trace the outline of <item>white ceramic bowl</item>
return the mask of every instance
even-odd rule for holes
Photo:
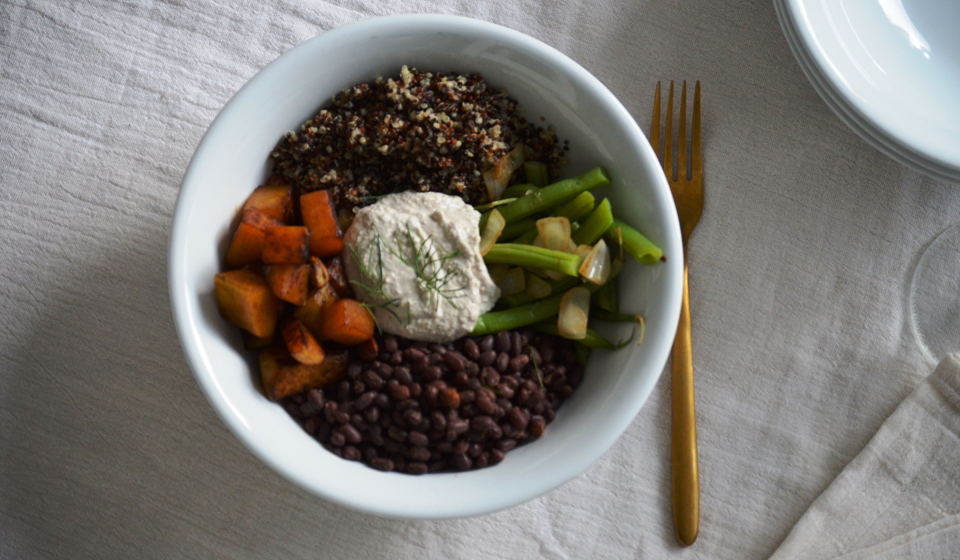
[[[289,51],[257,74],[225,106],[201,141],[183,179],[175,212],[169,250],[169,281],[174,319],[186,357],[203,391],[230,429],[264,462],[300,486],[336,503],[379,515],[409,518],[448,518],[481,514],[512,506],[541,495],[578,475],[613,444],[641,408],[665,366],[678,320],[682,277],[682,250],[677,216],[670,192],[650,145],[628,111],[597,79],[563,54],[521,33],[480,21],[440,15],[411,15],[371,19],[329,31]],[[219,318],[212,288],[237,210],[249,193],[268,176],[268,154],[283,133],[298,126],[336,93],[357,83],[396,74],[402,64],[439,71],[481,72],[495,87],[506,88],[524,106],[528,117],[545,117],[570,144],[568,174],[575,174],[604,164],[614,179],[607,192],[619,217],[635,225],[663,248],[667,261],[651,267],[630,263],[621,282],[622,309],[644,313],[647,332],[641,348],[632,345],[615,352],[596,352],[575,395],[564,404],[542,439],[509,452],[505,461],[493,467],[465,473],[416,476],[378,472],[359,463],[342,460],[327,452],[292,420],[282,408],[261,395],[255,357],[242,349],[238,329]]]
[[[935,0],[838,0],[832,3],[813,0],[774,0],[780,21],[792,50],[805,73],[828,105],[854,130],[866,140],[895,159],[931,176],[952,181],[960,181],[960,89],[960,36],[954,29],[960,18],[960,3]]]

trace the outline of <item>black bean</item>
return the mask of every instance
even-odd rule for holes
[[[514,439],[509,439],[505,438],[498,441],[496,445],[498,449],[504,452],[510,451],[517,446],[517,441]]]
[[[377,394],[376,391],[368,391],[364,393],[354,401],[354,406],[356,409],[361,411],[364,410],[372,404],[373,404]]]
[[[480,341],[479,345],[481,352],[492,350],[494,348],[495,340],[494,335],[486,335]]]
[[[443,372],[440,367],[435,365],[429,367],[422,373],[420,377],[423,382],[428,382],[435,381],[441,379]]]
[[[473,339],[468,338],[464,340],[462,347],[464,353],[468,359],[476,361],[481,353],[477,344]]]
[[[504,451],[497,449],[493,449],[489,451],[489,458],[491,464],[495,464],[499,463],[503,461],[505,457]]]
[[[475,362],[470,361],[465,364],[464,371],[459,373],[465,373],[469,377],[475,376],[479,373],[480,369],[479,365]]]
[[[418,431],[413,431],[409,433],[408,438],[409,443],[414,446],[424,447],[428,445],[430,441],[426,434]]]
[[[323,394],[322,390],[314,389],[310,389],[307,394],[308,400],[314,404],[318,411],[323,409],[325,403]]]
[[[530,357],[525,354],[519,354],[511,359],[509,363],[509,367],[510,371],[514,372],[518,372],[523,370],[530,362]]]
[[[383,338],[383,348],[386,352],[391,353],[398,351],[399,347],[398,341],[396,337],[392,335],[388,335]]]
[[[491,367],[484,367],[480,373],[480,380],[482,384],[489,386],[495,386],[500,383],[501,377],[497,370]]]
[[[453,461],[454,465],[457,469],[461,471],[465,471],[471,469],[473,465],[473,461],[464,453],[457,453],[453,455]]]
[[[474,463],[475,467],[479,468],[483,468],[489,465],[489,458],[487,452],[481,452],[476,458]]]
[[[407,458],[417,461],[426,461],[430,460],[430,451],[422,447],[411,446],[407,452]]]
[[[525,429],[529,421],[528,417],[520,407],[515,407],[506,413],[507,421],[518,430],[522,430]]]
[[[377,457],[370,460],[370,466],[378,470],[384,471],[388,472],[394,470],[394,462],[389,459],[381,457]]]
[[[330,437],[330,444],[336,447],[342,447],[346,442],[346,438],[342,432],[337,431],[332,433]]]
[[[497,357],[497,352],[493,350],[489,350],[480,354],[477,360],[477,362],[481,367],[486,366],[493,364]]]
[[[441,431],[445,431],[447,424],[447,420],[445,416],[439,411],[434,411],[430,416],[431,424],[434,429]]]
[[[474,417],[471,422],[471,427],[481,433],[485,433],[497,426],[495,422],[489,415],[479,415],[481,416]]]
[[[372,424],[376,424],[379,420],[380,416],[380,409],[375,406],[371,406],[364,411],[364,415],[367,421]]]
[[[413,409],[409,409],[403,413],[403,417],[405,422],[412,427],[418,427],[422,420],[422,414],[417,410]]]
[[[474,403],[476,407],[482,414],[489,415],[493,414],[496,410],[497,406],[494,401],[490,399],[485,395],[482,395],[477,397]]]
[[[361,454],[360,450],[356,447],[352,445],[348,445],[343,448],[343,458],[348,460],[357,461],[361,460]]]
[[[512,346],[510,351],[513,356],[516,356],[521,354],[526,343],[525,337],[523,337],[519,331],[513,331],[511,338]]]
[[[363,370],[363,364],[358,362],[351,362],[348,367],[347,376],[349,379],[354,380],[358,378]]]
[[[502,331],[496,334],[496,348],[498,352],[503,353],[509,353],[512,347],[512,342],[510,332]]]
[[[406,465],[406,473],[413,475],[422,475],[428,473],[428,467],[426,463],[422,462],[411,462]]]
[[[443,361],[450,370],[456,372],[461,371],[464,369],[466,361],[464,357],[455,351],[451,351],[443,354]]]
[[[546,422],[543,417],[538,415],[531,416],[529,427],[530,434],[534,437],[539,437],[543,435],[545,428]]]
[[[453,388],[447,388],[440,392],[440,400],[445,407],[449,409],[457,409],[463,401],[463,395]]]
[[[506,352],[502,352],[498,354],[494,364],[495,369],[500,373],[504,373],[507,371],[510,361],[510,356]]]

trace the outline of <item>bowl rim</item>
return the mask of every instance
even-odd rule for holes
[[[496,35],[509,39],[517,48],[543,56],[565,73],[585,82],[614,115],[624,120],[634,135],[643,140],[639,145],[644,157],[656,161],[656,155],[636,121],[623,105],[603,83],[576,62],[556,49],[521,32],[488,22],[467,17],[438,14],[405,14],[369,18],[341,26],[312,37],[280,55],[247,81],[221,109],[201,138],[184,174],[176,202],[168,248],[168,285],[175,328],[189,366],[208,400],[229,429],[257,457],[289,481],[327,500],[360,511],[391,518],[445,519],[487,514],[514,506],[547,493],[581,474],[615,443],[636,416],[662,375],[671,347],[668,343],[651,349],[651,360],[658,368],[655,378],[629,408],[623,410],[607,433],[596,438],[598,452],[587,457],[584,453],[571,458],[561,472],[527,491],[493,503],[469,504],[437,511],[431,510],[403,511],[382,507],[327,488],[320,488],[305,479],[291,466],[265,452],[252,438],[241,415],[224,396],[209,361],[204,358],[197,326],[187,319],[188,299],[193,295],[180,281],[187,277],[184,253],[188,233],[182,216],[196,184],[193,178],[211,146],[207,141],[232,108],[260,82],[269,80],[275,68],[288,62],[290,54],[320,48],[350,34],[413,24],[423,26],[422,31],[455,29],[465,34]],[[679,319],[682,291],[682,259],[672,259],[665,264],[666,288],[662,297],[668,311],[663,332],[668,333],[671,342]],[[660,174],[655,177],[655,191],[665,194],[672,209],[664,218],[664,243],[681,249],[679,221],[665,176]]]

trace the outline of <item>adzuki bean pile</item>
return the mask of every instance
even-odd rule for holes
[[[500,333],[479,338],[464,338],[449,344],[417,342],[390,335],[378,339],[378,350],[368,349],[364,355],[355,352],[344,380],[320,390],[314,389],[284,400],[284,407],[303,427],[331,452],[347,460],[360,461],[378,470],[421,474],[453,470],[465,471],[499,463],[510,449],[543,434],[547,423],[553,421],[556,411],[580,383],[583,372],[571,341],[529,330]]]

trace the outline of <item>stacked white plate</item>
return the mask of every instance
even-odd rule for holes
[[[900,162],[933,177],[960,183],[960,8],[959,0],[772,0],[785,36],[804,73],[827,104],[848,126],[875,147]]]

